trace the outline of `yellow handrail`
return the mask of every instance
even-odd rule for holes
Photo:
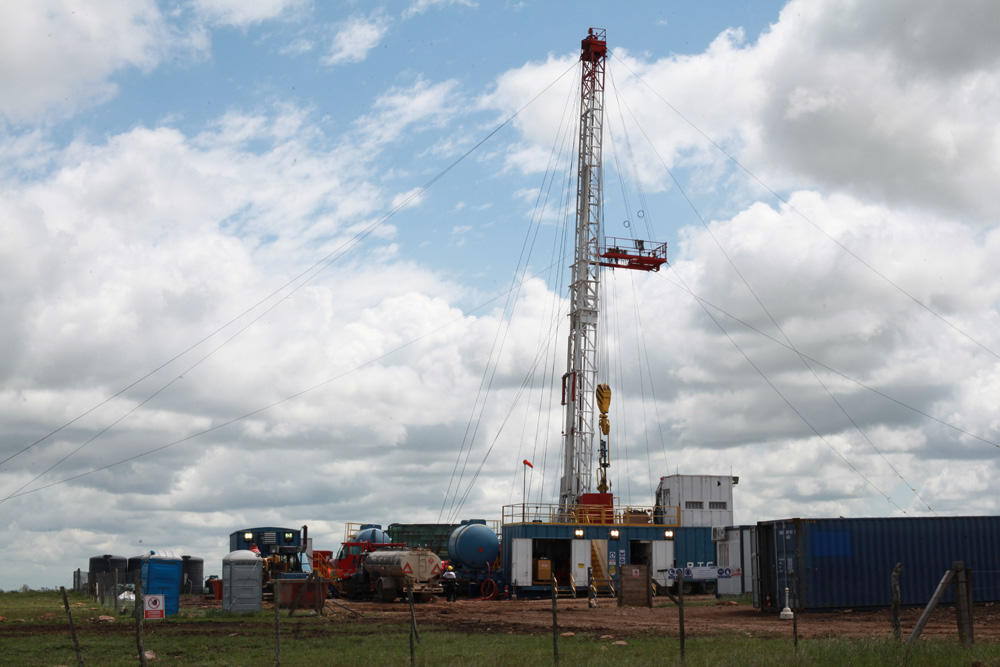
[[[502,525],[525,523],[591,525],[649,525],[673,527],[680,526],[680,506],[619,506],[579,505],[567,507],[556,504],[523,503],[504,506],[502,512]]]

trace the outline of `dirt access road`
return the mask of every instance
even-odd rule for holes
[[[414,607],[418,625],[444,627],[459,633],[532,634],[549,634],[552,630],[551,600],[482,601],[465,599],[451,604],[439,598]],[[559,599],[558,604],[558,631],[617,639],[650,634],[676,637],[679,633],[678,608],[665,598],[656,598],[653,608],[637,607],[618,608],[612,599],[598,599],[598,608],[589,608],[586,599]],[[732,635],[767,638],[792,638],[792,621],[781,621],[776,614],[764,614],[745,604],[739,605],[718,601],[711,597],[692,596],[685,600],[685,632],[687,636]],[[799,614],[798,633],[801,638],[875,638],[892,636],[889,610],[855,610],[851,611]],[[324,624],[353,625],[361,633],[367,632],[366,625],[389,623],[409,624],[409,606],[400,600],[394,603],[354,602],[328,600],[322,617],[314,617],[307,633],[323,633]],[[1000,604],[987,603],[974,607],[974,630],[976,642],[1000,642]],[[231,620],[214,619],[210,622],[177,625],[176,629],[187,634],[222,635],[245,631],[261,622],[235,617]],[[954,607],[941,607],[935,611],[923,632],[924,637],[957,638],[957,623]],[[66,632],[62,624],[24,625],[4,622],[4,632],[13,635]],[[221,608],[221,601],[192,596],[181,596],[181,614]],[[131,622],[99,623],[95,619],[85,624],[89,632],[106,633],[131,632]],[[901,615],[903,638],[908,637],[921,613],[921,609],[904,609]],[[263,616],[272,614],[273,606],[266,602]],[[174,626],[165,626],[159,631],[166,632]],[[298,611],[298,615],[313,614],[308,611]]]
[[[482,601],[466,600],[450,603],[437,599],[429,603],[415,605],[418,624],[443,625],[459,632],[522,633],[530,634],[551,633],[552,623],[551,600]],[[559,599],[558,604],[559,631],[623,637],[652,633],[673,636],[679,635],[678,608],[666,598],[657,598],[653,608],[619,608],[612,599],[599,599],[597,608],[589,608],[587,600]],[[767,637],[792,637],[792,621],[781,621],[777,614],[764,614],[747,605],[726,604],[711,597],[694,596],[685,600],[685,632],[687,636],[740,633],[748,636]],[[801,638],[833,637],[887,637],[893,634],[889,610],[854,610],[841,612],[801,613],[798,619],[798,633]],[[368,619],[406,623],[409,618],[409,607],[400,601],[390,604],[337,601]],[[975,640],[1000,641],[1000,604],[976,605],[974,613]],[[957,637],[957,623],[954,607],[941,607],[936,610],[925,627],[922,636]],[[900,615],[904,639],[909,636],[921,613],[922,609],[904,609]],[[326,615],[338,618],[358,618],[328,601]]]

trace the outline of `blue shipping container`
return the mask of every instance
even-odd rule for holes
[[[689,565],[700,566],[705,566],[716,563],[716,548],[712,538],[712,527],[678,527],[673,529],[674,533],[674,555],[676,567],[685,567]]]
[[[975,602],[1000,601],[1000,516],[982,517],[924,517],[817,519],[792,519],[759,523],[755,528],[756,566],[754,577],[755,605],[767,611],[778,611],[784,607],[785,589],[798,590],[798,607],[804,610],[889,607],[892,599],[891,576],[897,563],[903,564],[900,580],[901,605],[926,606],[945,573],[959,560],[973,570],[973,598]],[[949,588],[941,602],[954,603],[953,586]]]

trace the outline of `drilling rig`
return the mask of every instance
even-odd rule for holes
[[[603,211],[602,194],[603,175],[602,170],[605,76],[607,49],[605,30],[591,28],[581,46],[582,74],[578,156],[575,246],[570,285],[570,325],[566,372],[562,378],[562,404],[565,408],[563,473],[560,486],[560,509],[568,513],[578,505],[613,505],[607,473],[610,466],[609,423],[607,414],[610,407],[611,391],[607,384],[598,384],[598,339],[600,267],[655,271],[666,262],[666,245],[632,238],[604,238],[602,232]],[[590,493],[591,472],[593,465],[595,402],[599,408],[601,433],[599,456],[597,493]]]

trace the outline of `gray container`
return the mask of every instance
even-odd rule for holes
[[[194,557],[185,554],[183,557],[181,594],[203,594],[204,567],[204,563],[203,559]]]
[[[261,612],[263,588],[262,582],[263,562],[257,555],[248,550],[233,551],[223,558],[222,610],[229,612]]]

